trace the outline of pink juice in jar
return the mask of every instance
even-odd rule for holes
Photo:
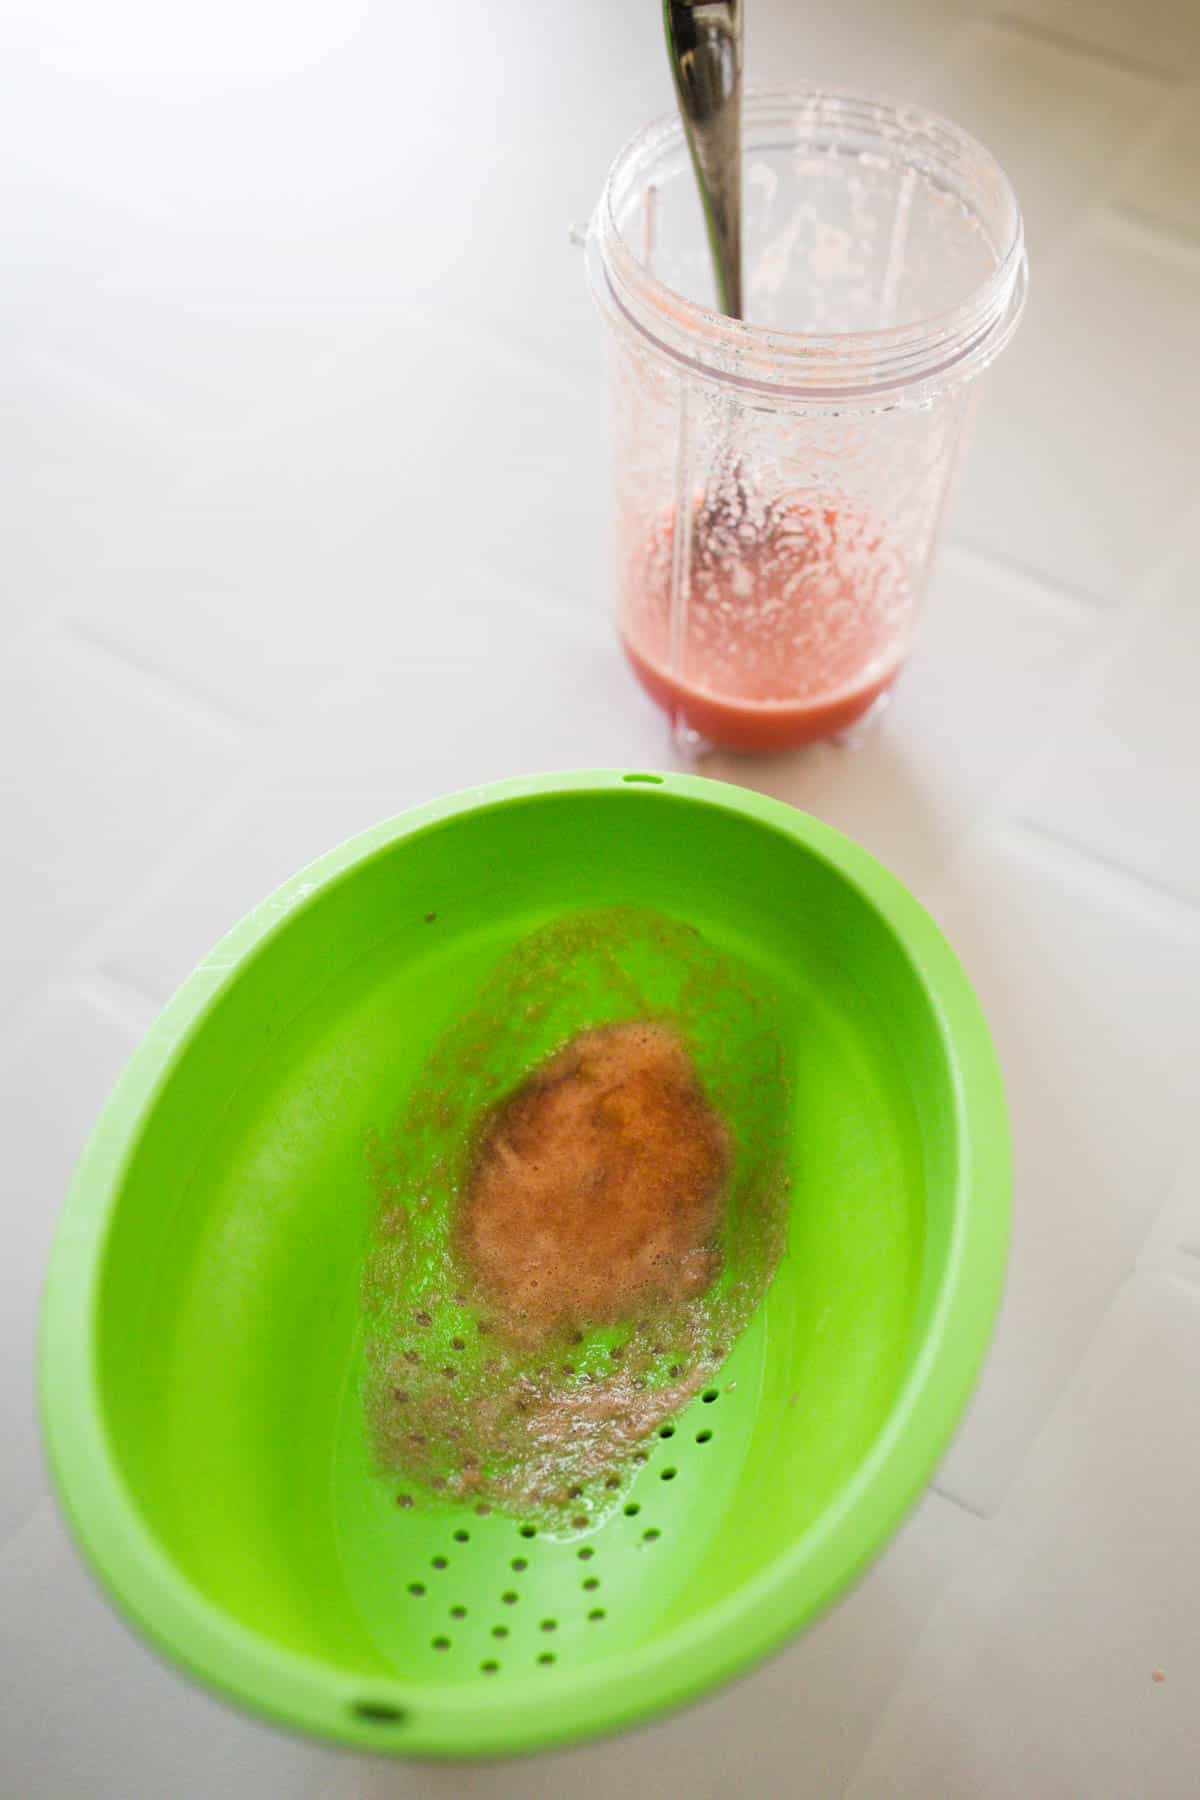
[[[715,745],[741,751],[776,751],[800,746],[843,731],[864,715],[896,678],[906,653],[913,595],[904,561],[850,504],[796,496],[754,505],[737,484],[716,501],[701,498],[693,505],[689,545],[681,547],[680,602],[671,614],[676,552],[674,514],[668,514],[623,558],[620,625],[624,650],[642,686],[663,709]]]

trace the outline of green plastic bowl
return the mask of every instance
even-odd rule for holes
[[[986,1027],[960,966],[925,912],[873,858],[822,824],[767,798],[688,776],[593,772],[507,782],[426,806],[352,840],[291,881],[229,933],[163,1012],[105,1108],[76,1175],[57,1233],[44,1300],[40,1373],[44,1433],[61,1501],[85,1554],[118,1606],[163,1651],[205,1684],[273,1720],[374,1751],[462,1756],[519,1751],[617,1729],[697,1696],[781,1644],[849,1584],[900,1522],[944,1450],[976,1374],[997,1304],[1005,1258],[1010,1176],[1003,1094]],[[394,1486],[371,1469],[358,1389],[361,1349],[358,1278],[374,1215],[363,1142],[395,1109],[429,1048],[510,943],[564,910],[641,903],[692,923],[772,986],[795,1041],[798,1077],[790,1243],[771,1290],[712,1388],[697,1396],[639,1471],[628,1505],[582,1540],[523,1535],[514,1520],[446,1505],[398,1511]]]

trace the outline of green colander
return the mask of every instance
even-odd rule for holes
[[[960,966],[919,904],[865,852],[802,813],[741,790],[686,776],[595,772],[504,782],[419,809],[337,848],[258,907],[208,957],[167,1008],[134,1058],[99,1121],[62,1212],[44,1299],[40,1372],[43,1424],[57,1490],[82,1549],[117,1604],[161,1650],[206,1684],[271,1719],[370,1750],[461,1756],[518,1751],[619,1728],[695,1697],[778,1646],[846,1587],[896,1527],[942,1454],[977,1371],[1002,1283],[1010,1170],[1002,1090],[985,1025]],[[376,1205],[363,1149],[496,961],[527,932],[573,909],[644,905],[695,926],[772,992],[797,1067],[789,1243],[770,1292],[717,1376],[660,1434],[616,1515],[579,1537],[446,1502],[396,1510],[396,1486],[373,1468],[362,1415],[360,1277]]]

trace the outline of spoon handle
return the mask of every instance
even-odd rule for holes
[[[730,317],[742,317],[741,246],[741,137],[742,0],[663,0],[665,31],[678,100],[694,164],[707,227],[720,307]]]

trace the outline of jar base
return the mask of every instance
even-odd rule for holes
[[[693,757],[715,748],[749,754],[788,751],[828,739],[853,748],[869,733],[885,709],[891,688],[900,674],[901,663],[859,686],[801,700],[758,703],[733,697],[725,698],[685,685],[641,656],[626,638],[622,637],[624,653],[640,685],[671,719],[677,747]]]

